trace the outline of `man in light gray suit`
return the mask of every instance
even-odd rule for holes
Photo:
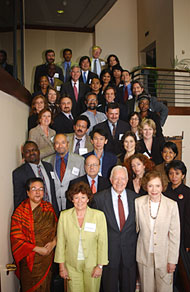
[[[56,152],[57,153],[50,156],[49,157],[45,159],[52,164],[54,171],[51,175],[55,182],[56,196],[58,204],[59,210],[60,211],[65,209],[66,207],[66,201],[65,192],[67,191],[70,181],[85,174],[84,167],[84,158],[77,154],[69,152],[69,144],[66,135],[62,134],[58,134],[55,136],[54,143],[54,148]]]

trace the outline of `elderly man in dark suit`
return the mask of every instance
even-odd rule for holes
[[[118,154],[122,152],[121,140],[122,136],[125,132],[130,130],[130,127],[128,123],[123,121],[119,119],[120,111],[120,107],[118,103],[109,103],[107,107],[107,113],[106,111],[107,119],[107,120],[94,126],[93,130],[100,129],[104,129],[104,130],[107,134],[108,139],[108,143],[105,146],[105,151],[108,151],[113,153],[117,155]]]
[[[82,181],[86,183],[90,186],[93,193],[99,192],[106,189],[110,187],[110,181],[106,178],[99,175],[100,165],[100,161],[95,155],[91,155],[87,157],[85,161],[85,166],[84,164],[86,174],[71,181],[70,182],[69,187],[75,183]],[[73,207],[73,203],[71,201],[67,200],[66,207],[67,209]]]
[[[93,207],[97,208],[99,210],[103,211],[106,217],[108,232],[108,252],[109,264],[103,268],[102,281],[103,291],[108,292],[118,292],[118,282],[119,284],[119,292],[134,292],[136,283],[136,243],[137,239],[135,219],[134,199],[136,198],[136,194],[126,188],[128,180],[128,174],[126,168],[121,166],[117,166],[112,169],[110,179],[112,186],[111,188],[101,191],[94,195]]]
[[[73,112],[75,116],[77,116],[86,110],[86,107],[84,102],[86,93],[90,91],[90,90],[89,86],[79,81],[79,79],[81,75],[80,67],[76,65],[73,65],[71,69],[71,80],[67,82],[63,85],[62,92],[62,94],[67,94],[72,98],[73,108]]]
[[[57,215],[58,215],[59,211],[58,210],[58,206],[56,198],[54,180],[53,168],[50,163],[45,162],[40,160],[40,152],[36,143],[31,141],[27,141],[23,147],[23,158],[25,159],[25,163],[20,166],[13,171],[13,181],[14,203],[15,210],[21,202],[27,198],[26,185],[26,181],[30,178],[36,177],[40,177],[44,180],[45,190],[44,200],[48,200],[52,204]]]

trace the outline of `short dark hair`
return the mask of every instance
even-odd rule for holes
[[[139,112],[133,112],[129,115],[128,122],[130,122],[131,118],[136,115],[139,119],[139,126],[142,120],[140,115]]]
[[[92,141],[95,134],[96,133],[97,133],[102,136],[105,137],[106,141],[108,138],[108,134],[107,133],[104,129],[98,128],[97,129],[93,129],[90,133],[91,134],[89,134]]]
[[[72,55],[72,50],[68,48],[65,48],[63,51],[63,57],[64,55],[68,50]]]
[[[125,72],[129,73],[129,75],[131,75],[130,71],[126,69],[123,69],[122,73]]]
[[[49,49],[45,51],[45,57],[47,57],[47,54],[50,53],[54,53],[55,55],[55,51],[53,49]]]
[[[135,81],[132,81],[131,85],[131,89],[133,92],[133,88],[134,84],[139,84],[139,86],[143,89],[144,89],[144,85],[142,84],[143,83],[138,80],[133,80]]]
[[[29,178],[26,182],[26,190],[29,191],[30,189],[31,184],[35,182],[41,182],[44,188],[44,183],[42,178],[38,177],[31,177],[33,178]]]
[[[122,147],[123,152],[125,152],[124,145],[125,138],[130,136],[131,137],[133,138],[136,144],[137,147],[137,138],[134,132],[130,131],[128,131],[124,133],[121,139]],[[135,148],[136,150],[136,147]]]
[[[83,121],[87,122],[87,130],[90,126],[90,121],[87,116],[83,115],[78,116],[76,119],[75,117],[74,124],[75,126],[76,124],[79,120],[83,120]]]
[[[7,54],[5,50],[0,50],[0,53],[4,55],[5,59],[7,59]]]
[[[115,109],[119,108],[120,109],[119,103],[115,102],[111,103],[108,103],[106,112],[108,112],[109,109]]]
[[[64,98],[69,98],[72,102],[72,98],[67,94],[63,94],[60,99],[59,103],[61,103],[61,100]]]
[[[87,56],[83,56],[80,58],[79,65],[81,68],[81,64],[84,60],[88,59],[88,60],[90,64],[91,67],[91,62],[89,57]]]
[[[170,162],[166,167],[166,172],[167,176],[169,176],[169,172],[172,167],[175,170],[181,170],[182,174],[185,176],[186,176],[187,170],[187,169],[184,163],[180,160],[174,160]]]
[[[34,144],[39,151],[38,145],[33,141],[29,140],[28,140],[24,143],[23,148],[24,151],[25,146],[29,144]]]
[[[143,177],[141,183],[141,184],[143,188],[143,189],[147,191],[147,185],[149,181],[155,178],[159,178],[161,180],[163,192],[166,190],[168,182],[166,182],[166,179],[165,181],[161,173],[161,172],[154,170],[151,171],[148,171]]]
[[[122,67],[118,64],[114,65],[112,68],[112,73],[114,70],[118,70],[121,71],[121,74],[123,70]]]
[[[162,153],[165,147],[166,148],[173,150],[172,151],[176,154],[176,158],[178,154],[178,149],[176,144],[174,142],[170,141],[169,141],[167,142],[162,146],[161,151]]]
[[[74,195],[75,195],[81,192],[82,194],[86,194],[90,202],[91,199],[92,201],[93,196],[90,186],[86,183],[82,181],[78,182],[77,182],[72,185],[71,186],[67,192],[66,191],[66,196],[71,202],[73,199]]]
[[[87,92],[87,94],[85,96],[85,101],[87,101],[89,96],[94,95],[98,101],[98,98],[96,94],[96,93],[91,92]]]
[[[114,86],[108,85],[104,90],[103,94],[105,95],[106,91],[112,89],[114,90],[115,98],[116,96],[116,88]]]

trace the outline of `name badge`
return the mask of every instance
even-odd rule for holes
[[[61,90],[61,86],[56,86],[56,90],[59,91]]]
[[[54,137],[53,135],[50,139],[53,144],[54,141]]]
[[[82,155],[88,153],[88,152],[87,148],[79,148],[79,155]]]
[[[73,174],[77,176],[79,175],[79,169],[75,167],[73,167],[72,171],[72,175]]]
[[[93,232],[95,232],[96,228],[96,224],[94,223],[88,223],[86,222],[85,224],[84,231]]]
[[[54,178],[55,180],[55,174],[52,170],[50,173],[53,180]]]
[[[101,66],[105,66],[105,61],[102,61],[100,62]]]
[[[134,99],[133,98],[133,96],[131,95],[129,95],[128,100]]]
[[[119,140],[121,140],[123,135],[125,134],[120,134],[119,136]]]
[[[97,174],[100,176],[102,176],[102,173],[100,172]]]
[[[55,73],[54,76],[54,78],[59,78],[59,73]]]

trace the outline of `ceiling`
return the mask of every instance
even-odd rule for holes
[[[24,11],[25,17],[25,24],[27,28],[43,28],[65,29],[67,28],[73,30],[93,30],[95,25],[109,10],[117,0],[23,0]],[[13,26],[14,11],[18,11],[17,12],[18,25],[20,20],[20,0],[0,0],[0,25],[1,29],[7,30]],[[14,3],[18,3],[16,8],[13,7]],[[61,14],[56,11],[64,11]]]

